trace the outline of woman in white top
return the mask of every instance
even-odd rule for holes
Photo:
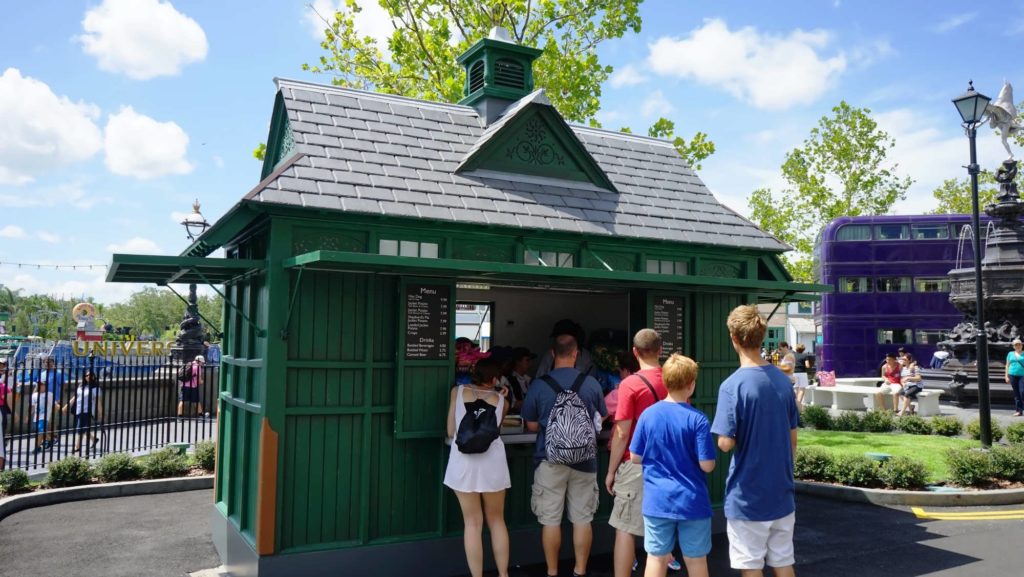
[[[898,415],[902,416],[908,413],[913,414],[914,410],[912,406],[912,401],[916,399],[918,391],[920,393],[920,384],[922,377],[919,372],[917,363],[913,356],[909,353],[905,353],[903,357],[904,363],[901,369],[901,381],[903,388],[900,393],[903,397],[904,404]],[[916,385],[917,392],[907,392],[911,385]]]
[[[454,441],[459,426],[467,415],[467,408],[473,411],[486,410],[481,403],[493,406],[498,428],[507,411],[506,398],[508,389],[495,389],[500,376],[499,364],[490,359],[480,359],[472,371],[472,386],[460,385],[452,390],[447,420],[447,433],[453,440],[443,483],[455,491],[464,519],[464,548],[472,577],[483,577],[483,554],[482,531],[485,519],[490,533],[492,549],[499,577],[508,577],[509,553],[509,538],[504,519],[505,490],[511,486],[504,445],[500,437],[494,439],[484,452],[468,454],[461,451]]]

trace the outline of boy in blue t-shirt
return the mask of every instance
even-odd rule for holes
[[[708,573],[706,557],[711,548],[711,507],[705,474],[714,470],[715,454],[708,418],[687,402],[694,392],[699,365],[690,358],[674,353],[662,367],[663,381],[668,391],[668,398],[654,404],[641,414],[629,448],[633,462],[642,464],[644,485],[642,506],[645,548],[648,554],[645,577],[665,577],[674,544],[678,538],[689,577],[706,577]]]

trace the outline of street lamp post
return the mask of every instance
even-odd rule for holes
[[[980,432],[982,445],[989,448],[992,443],[991,412],[989,386],[989,367],[988,348],[984,309],[984,295],[982,278],[978,178],[980,168],[977,162],[976,139],[977,127],[985,122],[984,114],[991,99],[974,90],[973,82],[969,82],[968,91],[952,100],[962,118],[964,127],[969,140],[970,164],[966,167],[970,176],[972,199],[973,250],[974,264],[976,316],[976,368],[978,384]]]
[[[200,321],[197,300],[197,288],[195,283],[190,283],[186,310],[180,323],[179,328],[172,351],[172,357],[176,355],[183,363],[190,361],[203,350],[203,332]],[[193,212],[186,216],[181,223],[185,229],[188,239],[193,242],[211,226],[200,212],[200,205],[197,199],[193,205]]]

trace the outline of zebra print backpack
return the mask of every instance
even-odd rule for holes
[[[587,376],[581,373],[577,378],[570,390],[563,389],[552,377],[545,375],[542,379],[555,391],[556,400],[549,414],[546,430],[546,460],[553,464],[574,465],[596,458],[596,432],[593,418],[585,402],[578,393]]]

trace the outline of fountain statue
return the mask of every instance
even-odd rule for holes
[[[970,390],[976,391],[977,381],[976,341],[979,331],[984,330],[988,341],[990,385],[993,392],[1009,392],[1009,386],[1003,383],[1004,361],[1014,338],[1024,336],[1024,224],[1021,220],[1024,210],[1015,181],[1018,168],[1018,162],[1010,158],[1003,162],[995,177],[1000,187],[997,202],[986,207],[985,211],[993,220],[986,242],[982,268],[983,301],[986,320],[985,327],[978,327],[976,321],[978,303],[975,295],[974,268],[958,268],[949,272],[950,284],[950,302],[965,315],[964,320],[951,329],[946,340],[938,344],[951,352],[950,358],[941,369],[922,371],[927,384],[944,388],[962,407],[968,403],[967,397]]]
[[[203,341],[204,333],[198,308],[196,285],[190,283],[187,305],[183,318],[179,325],[179,330],[175,339],[175,343],[171,348],[171,355],[174,360],[189,363],[198,355],[203,353],[205,346]]]

